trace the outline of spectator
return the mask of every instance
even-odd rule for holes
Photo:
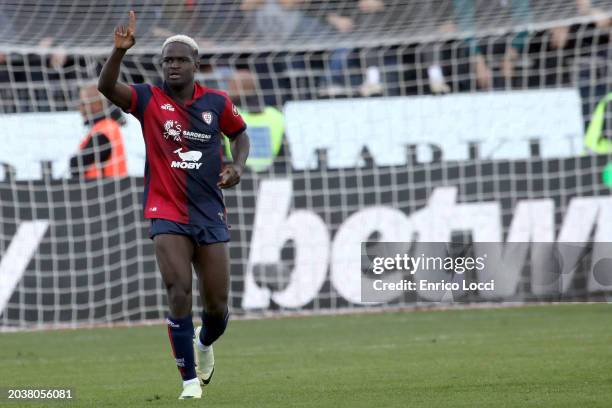
[[[88,180],[109,177],[122,177],[127,174],[127,170],[124,143],[120,127],[125,121],[119,109],[113,106],[111,107],[98,91],[95,85],[91,84],[83,86],[80,90],[80,104],[79,109],[86,125],[92,127],[80,144],[78,153],[70,159],[70,170],[73,178],[82,177]]]
[[[289,40],[300,39],[313,40],[317,38],[328,38],[339,35],[345,27],[346,20],[330,18],[323,21],[304,12],[300,7],[306,2],[303,0],[243,0],[240,9],[251,16],[253,29],[259,41],[266,43],[282,43]],[[344,71],[349,54],[349,50],[345,48],[336,48],[331,51],[328,58],[332,78],[319,77],[317,85],[321,88],[319,93],[324,96],[345,96],[347,91],[343,82]],[[306,70],[306,62],[301,55],[291,55],[289,59],[288,68],[292,70]]]
[[[537,34],[531,44],[529,53],[535,56],[533,70],[538,75],[531,80],[530,86],[534,87],[549,86],[561,86],[571,83],[574,79],[573,74],[578,74],[578,83],[583,101],[583,113],[587,118],[594,108],[595,104],[610,91],[606,88],[607,68],[609,55],[610,20],[597,9],[587,9],[585,1],[577,0],[578,11],[585,16],[589,17],[591,21],[577,24],[557,26],[543,33]]]
[[[604,128],[606,112],[606,108],[612,99],[612,93],[609,93],[608,95],[599,101],[592,115],[590,123],[587,128],[584,140],[584,146],[589,151],[596,154],[608,154],[612,153],[612,141],[604,136]]]
[[[591,0],[576,0],[576,7],[579,15],[586,16],[591,16],[598,28],[602,29],[609,28],[611,24],[611,17],[610,19],[609,14],[600,8],[593,5]]]
[[[345,66],[331,67],[332,75],[336,77],[334,83],[344,83],[343,76],[347,76],[351,86],[359,85],[359,94],[364,97],[383,94],[385,90],[383,86],[383,80],[387,85],[387,93],[394,95],[399,93],[397,86],[399,79],[399,73],[390,71],[380,66],[398,66],[398,60],[396,56],[379,49],[368,49],[362,51],[365,65],[363,75],[353,73],[359,69],[359,63],[356,58],[347,57]],[[326,6],[324,10],[326,21],[340,33],[349,34],[359,31],[367,31],[376,25],[376,21],[384,20],[385,5],[382,0],[348,0],[342,3],[342,8],[336,3],[324,2]],[[348,75],[344,74],[348,71]]]
[[[284,155],[283,143],[284,125],[283,115],[277,108],[266,106],[262,103],[261,93],[257,88],[257,83],[253,75],[247,70],[237,70],[228,81],[228,92],[235,105],[239,107],[239,112],[248,126],[251,143],[251,152],[246,164],[249,168],[255,171],[264,171],[270,168],[276,157]],[[225,143],[226,156],[231,160],[231,152],[229,148],[229,143]]]
[[[592,5],[590,0],[577,0],[577,8],[580,14],[588,17],[590,21],[577,27],[576,25],[562,29],[568,42],[572,42],[571,37],[575,37],[575,47],[579,55],[574,59],[573,63],[578,72],[578,83],[583,103],[583,112],[585,118],[589,118],[597,103],[612,91],[609,85],[609,79],[612,72],[610,62],[610,36],[612,32],[612,19],[602,10]]]
[[[587,128],[584,139],[584,146],[587,152],[598,154],[608,154],[612,153],[612,141],[606,137],[604,130],[606,115],[606,109],[612,98],[612,93],[609,93],[598,103],[592,115],[590,123]],[[608,162],[602,173],[602,182],[611,189],[612,187],[612,162]]]
[[[453,0],[454,21],[449,21],[440,28],[441,33],[453,33],[458,31],[468,37],[465,43],[468,58],[475,80],[476,88],[481,89],[490,89],[493,85],[493,73],[487,61],[486,56],[478,42],[473,36],[476,29],[476,16],[478,12],[475,0]],[[502,75],[508,85],[514,74],[515,64],[518,57],[523,50],[527,36],[527,32],[523,31],[515,35],[505,49],[501,67]],[[528,23],[530,13],[530,0],[497,0],[493,2],[485,2],[488,8],[494,7],[496,14],[501,9],[511,9],[506,13],[511,15],[513,23],[519,25]],[[443,70],[438,64],[433,64],[428,70],[430,88],[433,93],[440,93],[449,92],[450,88],[446,83]]]
[[[10,83],[11,79],[8,64],[8,55],[4,53],[0,52],[0,113],[12,113],[16,111],[14,100],[14,96],[12,91],[12,87]]]
[[[138,36],[151,36],[159,38],[164,38],[181,33],[190,33],[202,49],[213,47],[217,38],[225,41],[229,41],[245,37],[244,28],[245,24],[242,14],[232,2],[221,2],[213,0],[165,0],[161,8],[153,3],[146,3],[139,13],[139,18],[147,21],[152,27],[144,27],[145,33]]]

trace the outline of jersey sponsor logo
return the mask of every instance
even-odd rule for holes
[[[202,117],[204,121],[207,125],[210,125],[212,122],[212,113],[208,111],[206,111],[202,113]]]
[[[189,151],[183,152],[181,147],[173,152],[178,154],[181,160],[182,161],[172,161],[171,168],[192,169],[199,169],[203,163],[198,163],[202,156],[202,152],[193,150],[194,151]]]
[[[163,110],[165,110],[173,112],[175,111],[175,108],[169,103],[167,103],[162,105],[159,107]]]
[[[201,142],[205,142],[211,139],[212,136],[208,134],[201,133],[190,131],[186,131],[186,130],[182,132],[183,137],[187,139]]]
[[[167,120],[164,124],[164,138],[167,139],[171,138],[175,141],[179,142],[181,139],[182,126],[178,121],[174,120]]]

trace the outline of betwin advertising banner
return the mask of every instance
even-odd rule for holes
[[[408,166],[388,166],[292,171],[290,177],[246,173],[239,187],[225,193],[232,238],[230,247],[232,280],[230,301],[233,312],[291,310],[323,310],[439,302],[473,302],[585,300],[604,301],[612,288],[611,246],[612,238],[612,199],[599,177],[608,157],[588,156],[558,159],[451,161]],[[162,318],[166,312],[166,300],[141,207],[142,178],[127,178],[86,183],[59,179],[31,181],[6,180],[0,184],[0,323],[4,326],[50,323],[91,323]]]

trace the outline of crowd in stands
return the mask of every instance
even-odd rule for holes
[[[538,88],[577,85],[590,105],[584,108],[588,112],[608,90],[611,19],[588,0],[574,0],[577,14],[588,19],[578,24],[566,25],[540,31],[525,31],[485,37],[462,34],[475,32],[477,9],[476,0],[454,0],[437,30],[439,40],[413,42],[408,37],[382,46],[352,48],[323,41],[332,33],[349,37],[355,32],[365,32],[388,18],[389,13],[398,13],[397,9],[387,6],[384,0],[347,0],[339,3],[310,0],[242,0],[234,15],[223,9],[229,2],[175,0],[166,2],[166,8],[136,10],[154,23],[139,28],[139,37],[163,39],[181,29],[184,33],[196,32],[203,51],[201,79],[214,86],[227,87],[227,73],[237,70],[250,70],[257,79],[262,104],[279,108],[288,100],[351,97],[417,95],[486,90]],[[53,37],[40,38],[38,53],[0,53],[0,113],[74,109],[78,95],[78,81],[97,77],[103,57],[67,54]],[[206,53],[208,42],[225,31],[235,36],[241,30],[257,33],[258,37],[277,42],[298,36],[321,38],[321,49],[300,50],[294,46],[282,52]],[[129,54],[125,63],[128,82],[159,81],[159,64],[155,55]],[[503,12],[517,18],[516,27],[524,26],[529,14],[530,0],[496,0]],[[440,2],[431,1],[429,12],[440,11]],[[130,2],[115,2],[111,6],[123,10]],[[41,0],[40,5],[52,9],[53,2]],[[4,17],[5,28],[17,22]],[[177,21],[190,23],[178,28]],[[224,15],[222,22],[214,16]]]

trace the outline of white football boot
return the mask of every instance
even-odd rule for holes
[[[202,389],[198,381],[189,381],[183,385],[183,390],[180,396],[179,395],[179,400],[190,399],[200,399],[202,395]]]
[[[210,382],[214,373],[214,363],[215,365],[213,349],[212,345],[205,347],[200,342],[199,337],[202,327],[198,326],[195,331],[194,344],[194,352],[196,367],[196,372],[202,386],[208,385]]]

